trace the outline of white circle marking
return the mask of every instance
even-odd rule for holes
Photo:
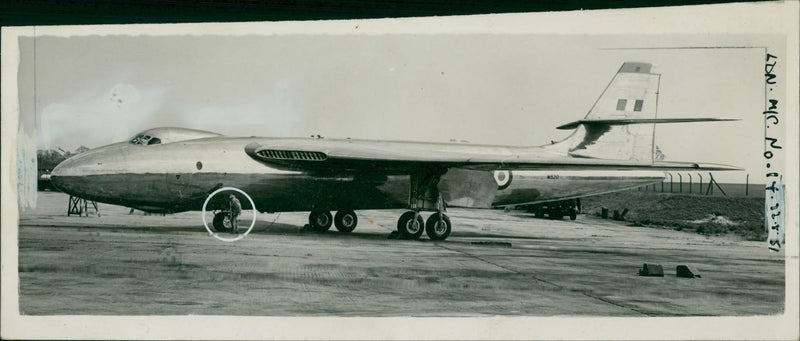
[[[508,184],[510,180],[510,175],[508,170],[505,170],[501,171],[495,171],[494,174],[494,178],[498,186],[504,186]]]
[[[202,219],[205,229],[214,237],[222,241],[227,242],[232,242],[237,241],[244,238],[253,228],[256,221],[257,215],[256,208],[254,202],[250,196],[246,193],[238,188],[232,187],[223,187],[211,193],[206,199],[203,205],[202,212]],[[251,204],[252,209],[253,213],[253,217],[249,228],[244,234],[240,235],[235,238],[224,238],[211,231],[207,224],[207,221],[205,216],[206,210],[207,205],[211,198],[218,193],[227,190],[235,191],[244,195],[248,199]]]

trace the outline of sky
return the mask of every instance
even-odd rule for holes
[[[743,182],[747,172],[753,184],[763,175],[764,48],[768,44],[772,51],[782,48],[774,37],[747,35],[700,35],[417,34],[353,35],[290,34],[230,36],[205,35],[187,36],[105,35],[58,37],[46,35],[20,38],[21,58],[19,82],[22,125],[34,128],[39,148],[75,149],[82,144],[91,148],[123,140],[151,127],[174,126],[207,130],[234,136],[312,136],[445,142],[452,139],[484,144],[537,145],[564,138],[570,133],[554,127],[583,118],[624,61],[654,63],[653,72],[661,74],[658,117],[721,117],[742,119],[734,122],[658,125],[655,141],[668,160],[719,163],[744,167],[747,171],[722,174],[717,179],[724,182]]]

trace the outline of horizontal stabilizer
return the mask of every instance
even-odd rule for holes
[[[618,119],[585,119],[568,123],[557,127],[557,129],[565,130],[578,128],[577,127],[582,124],[589,125],[602,125],[606,126],[623,125],[635,124],[658,123],[682,123],[701,122],[724,121],[736,121],[740,119],[718,118],[654,118],[650,119],[644,118],[620,118]]]

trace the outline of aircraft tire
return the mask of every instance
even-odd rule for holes
[[[413,224],[413,219],[415,215],[415,211],[408,211],[401,215],[398,221],[397,229],[401,237],[405,239],[418,239],[422,234],[425,229],[425,225],[422,217],[417,214],[417,224]]]
[[[309,216],[309,223],[313,230],[320,232],[324,232],[329,230],[333,222],[333,217],[329,211],[312,211]]]
[[[435,213],[426,220],[425,229],[426,233],[431,240],[444,240],[448,237],[451,232],[452,225],[449,218],[446,214],[442,213]],[[443,228],[439,226],[439,214],[443,215],[442,216],[442,221],[444,224]]]
[[[226,220],[229,220],[230,216],[227,212],[219,212],[214,215],[213,223],[214,229],[218,232],[231,232],[232,229],[230,227],[226,227],[225,224]]]
[[[358,222],[357,216],[355,212],[351,210],[345,211],[338,211],[334,217],[334,223],[337,230],[344,233],[348,233],[353,231],[356,227]]]
[[[571,209],[569,214],[570,220],[576,220],[577,216],[577,210],[575,209]]]

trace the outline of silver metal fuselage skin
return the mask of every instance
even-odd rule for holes
[[[325,210],[395,209],[407,207],[410,181],[408,175],[348,174],[279,169],[253,159],[243,151],[246,144],[256,141],[279,145],[283,142],[295,144],[299,141],[313,145],[317,139],[241,138],[218,136],[146,146],[122,142],[90,150],[62,162],[52,173],[51,180],[62,191],[81,198],[156,212],[177,212],[199,210],[210,193],[221,187],[235,187],[247,193],[254,200],[257,211],[270,212]],[[510,171],[511,181],[501,189],[491,171],[452,168],[442,178],[438,186],[448,206],[480,208],[517,205],[571,198],[616,191],[664,180],[664,173],[657,171],[572,171]],[[461,144],[415,143],[404,143],[413,151],[422,147],[433,150],[472,148],[501,152],[515,147],[477,146]],[[224,195],[217,195],[209,203],[208,209],[224,209],[228,203]],[[250,208],[249,201],[242,197],[240,201],[246,210]],[[364,143],[366,147],[379,141],[352,141],[352,143]]]

